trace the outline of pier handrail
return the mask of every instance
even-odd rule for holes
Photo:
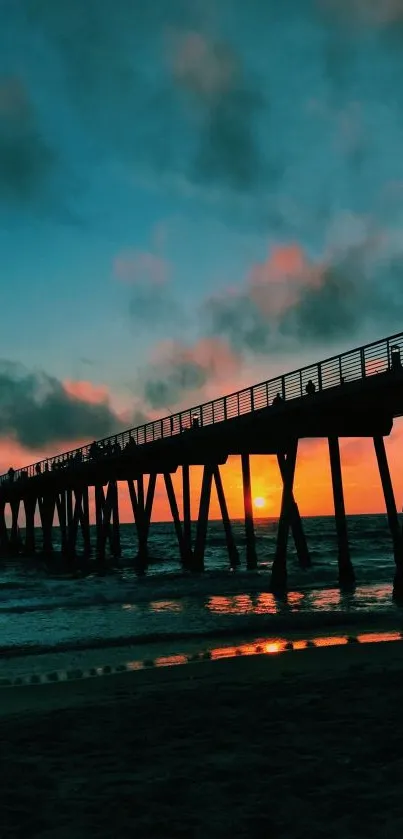
[[[283,403],[304,397],[309,380],[314,383],[316,392],[342,387],[344,383],[362,380],[389,371],[393,364],[393,352],[400,356],[403,350],[403,331],[385,338],[328,358],[199,405],[112,435],[97,441],[96,446],[100,457],[106,456],[115,457],[125,452],[130,441],[139,446],[174,437],[193,427],[195,420],[199,429],[243,416],[272,406],[276,396],[280,393]],[[79,466],[85,462],[94,461],[92,446],[94,442],[42,460],[14,471],[14,481],[61,468]],[[7,473],[0,477],[0,485],[10,479]]]

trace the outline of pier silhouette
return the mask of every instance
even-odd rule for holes
[[[12,468],[0,478],[0,554],[9,556],[21,551],[31,556],[36,550],[35,517],[38,509],[42,533],[42,551],[52,554],[52,529],[56,518],[61,531],[62,554],[73,564],[80,530],[86,555],[94,554],[94,564],[103,567],[108,542],[112,556],[120,556],[119,482],[127,482],[139,546],[134,566],[142,574],[148,566],[148,538],[158,474],[163,476],[178,543],[178,560],[190,571],[203,571],[212,484],[216,486],[231,567],[239,565],[220,469],[230,455],[240,455],[243,487],[247,569],[257,568],[257,561],[251,490],[250,455],[276,454],[283,483],[281,510],[271,576],[272,591],[287,590],[287,546],[291,531],[301,567],[310,566],[309,550],[293,489],[299,440],[309,438],[328,439],[338,550],[339,585],[353,587],[356,578],[351,560],[345,508],[339,442],[342,437],[369,437],[373,439],[387,513],[396,568],[394,583],[395,596],[403,596],[403,542],[384,441],[391,432],[395,418],[403,415],[403,333],[399,333],[189,409],[68,451],[16,470]],[[198,515],[194,535],[190,512],[191,466],[203,466],[203,474]],[[95,491],[96,545],[90,543],[89,487]],[[171,475],[181,469],[183,509],[181,516]],[[21,545],[19,522],[21,506],[25,514],[25,537]],[[9,508],[11,512],[11,528],[6,527]]]

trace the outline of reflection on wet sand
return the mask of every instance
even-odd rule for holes
[[[387,632],[373,632],[362,634],[357,634],[357,640],[361,643],[371,643],[393,641],[399,641],[403,639],[403,633],[396,631],[391,631]]]
[[[383,632],[370,632],[360,633],[355,636],[338,634],[332,634],[304,639],[273,638],[259,639],[249,643],[233,645],[223,645],[200,649],[190,654],[183,653],[161,656],[149,661],[134,661],[127,663],[127,669],[132,670],[140,669],[151,666],[155,667],[168,666],[192,663],[208,659],[217,660],[234,657],[260,655],[270,655],[313,648],[343,646],[352,643],[371,643],[394,642],[403,640],[403,633],[399,631],[385,631]]]

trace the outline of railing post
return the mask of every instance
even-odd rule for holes
[[[366,378],[365,358],[365,348],[361,348],[360,350],[360,354],[361,370],[362,378]]]
[[[321,391],[322,391],[322,370],[320,362],[317,366],[318,380],[318,390]]]
[[[281,381],[281,383],[282,397],[285,402],[286,396],[285,377],[286,376],[282,376]]]

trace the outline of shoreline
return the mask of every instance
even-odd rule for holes
[[[223,639],[241,636],[247,638],[259,633],[268,634],[276,634],[280,632],[290,636],[306,631],[317,633],[324,629],[350,627],[360,627],[367,629],[378,627],[403,628],[403,612],[390,610],[386,611],[362,610],[352,611],[315,611],[285,614],[251,615],[247,624],[240,626],[227,626],[203,631],[195,630],[172,632],[154,632],[116,637],[95,638],[30,645],[0,645],[0,671],[2,662],[5,658],[9,659],[49,654],[89,651],[123,647],[182,642],[199,642],[205,639]]]
[[[401,806],[401,775],[403,764],[400,738],[403,677],[403,642],[309,648],[282,655],[258,655],[206,661],[181,667],[165,667],[115,674],[105,678],[8,688],[0,691],[1,776],[0,807],[4,835],[66,839],[89,836],[105,839],[135,835],[141,839],[159,839],[164,836],[227,837],[267,836],[323,839],[325,825],[327,839],[350,839],[400,836],[403,825]]]
[[[167,640],[158,643],[114,646],[113,651],[101,645],[96,648],[14,657],[0,661],[0,690],[18,686],[26,688],[35,685],[46,685],[50,683],[68,682],[159,668],[169,668],[198,664],[208,661],[214,661],[245,657],[290,657],[294,653],[313,648],[317,650],[356,645],[365,646],[378,644],[403,643],[403,629],[391,623],[378,624],[371,627],[367,624],[335,626],[327,630],[322,626],[313,631],[290,632],[286,635],[272,634],[247,635],[237,632],[225,637],[214,636],[171,642]]]
[[[359,679],[363,673],[371,676],[382,673],[401,673],[403,679],[403,636],[399,639],[381,642],[374,640],[360,643],[354,638],[339,644],[321,644],[317,647],[308,641],[307,646],[296,646],[292,652],[286,651],[261,652],[253,654],[237,655],[235,649],[231,656],[209,657],[191,660],[182,666],[153,666],[150,659],[147,667],[134,667],[121,671],[102,674],[101,678],[84,678],[77,674],[75,678],[37,682],[25,685],[15,685],[3,686],[0,690],[0,723],[3,718],[24,714],[48,712],[57,709],[66,709],[84,704],[89,705],[123,701],[132,695],[176,688],[191,690],[202,684],[214,692],[221,684],[246,685],[251,677],[260,684],[275,682],[277,687],[290,679],[302,680],[305,685],[310,679],[325,683],[345,673]]]

